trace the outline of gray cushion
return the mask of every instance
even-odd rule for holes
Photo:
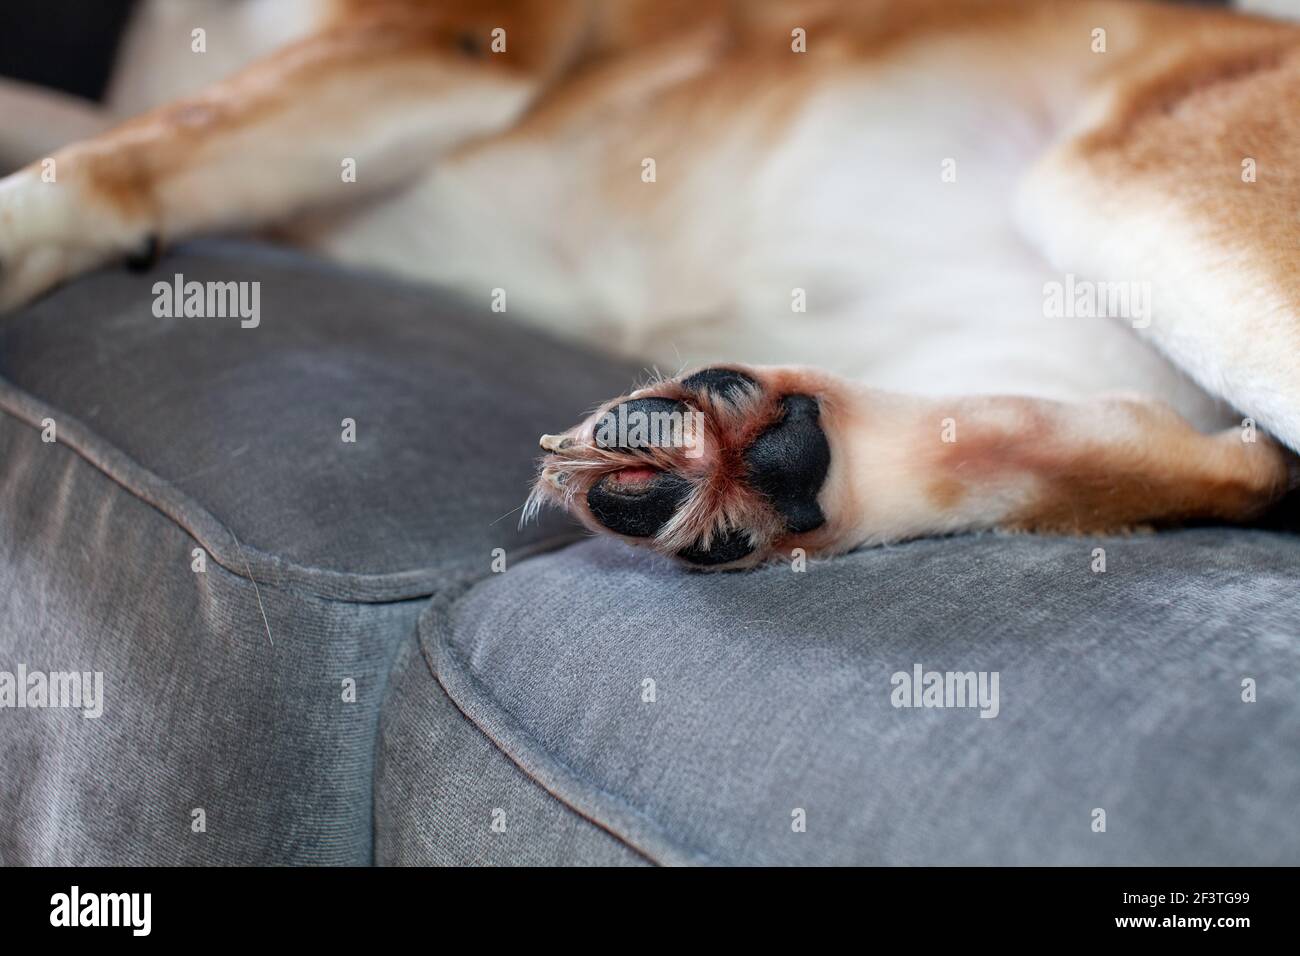
[[[573,810],[651,860],[667,863],[1078,864],[1296,864],[1300,859],[1295,809],[1300,798],[1300,543],[1292,534],[1199,528],[1156,536],[1104,539],[971,536],[869,550],[795,571],[785,567],[724,576],[691,574],[610,541],[588,542],[517,564],[506,573],[437,599],[421,618],[422,657],[401,681],[437,681],[461,711],[529,776]],[[419,757],[421,738],[434,730],[420,694],[393,700],[379,786],[428,794],[451,778],[444,762]],[[891,677],[918,664],[926,670],[999,672],[999,713],[986,720],[973,709],[895,708]],[[412,801],[380,807],[380,849],[415,861],[441,858],[414,835],[440,831],[442,843],[463,840],[434,806]],[[1243,702],[1243,678],[1257,681],[1258,702]],[[492,797],[511,817],[514,795],[498,789]],[[1106,549],[1106,572],[1091,571],[1096,546]],[[1094,809],[1105,810],[1106,830],[1094,833]],[[644,680],[655,680],[655,702],[643,702]],[[806,833],[793,826],[798,809],[806,814]],[[482,827],[481,811],[460,826]]]
[[[372,859],[374,750],[381,702],[397,651],[413,640],[416,617],[437,589],[488,574],[494,548],[504,548],[509,561],[577,537],[577,529],[554,516],[520,533],[512,513],[526,496],[538,434],[573,421],[594,399],[626,389],[634,372],[493,321],[485,304],[473,307],[392,282],[356,277],[295,256],[237,245],[210,245],[172,256],[149,277],[109,270],[67,287],[0,325],[0,670],[104,672],[104,714],[88,720],[67,709],[0,710],[0,858],[9,863],[368,862]],[[246,330],[233,320],[155,318],[151,283],[179,272],[194,280],[261,280],[262,324]],[[357,421],[356,444],[340,441],[345,416]],[[55,420],[57,442],[41,441],[43,420]],[[205,810],[207,833],[192,831],[193,810]],[[192,551],[207,552],[207,571],[192,571]],[[356,703],[345,702],[343,681],[356,681]]]
[[[485,566],[492,547],[518,548],[572,531],[552,513],[520,536],[509,510],[521,504],[531,479],[538,435],[574,423],[594,401],[624,391],[637,372],[505,326],[484,302],[472,306],[396,282],[356,277],[280,250],[208,243],[197,254],[172,256],[148,277],[107,270],[0,322],[0,377],[69,417],[149,471],[201,509],[239,538],[247,555],[319,570],[314,582],[348,596],[374,599],[425,595],[447,574]],[[154,318],[152,283],[178,273],[197,281],[260,280],[262,324],[246,330],[235,319]],[[344,418],[356,421],[356,443],[341,441]]]
[[[151,278],[101,272],[0,325],[0,670],[101,670],[106,677],[104,716],[91,721],[67,710],[0,710],[0,859],[7,863],[360,862],[412,863],[907,862],[1297,863],[1292,816],[1300,788],[1296,537],[1215,528],[1117,540],[975,537],[923,542],[752,575],[696,576],[607,540],[558,549],[578,534],[555,516],[520,534],[507,514],[523,500],[537,433],[572,421],[595,400],[625,389],[636,372],[502,325],[474,306],[247,246],[206,245],[166,261]],[[178,271],[193,279],[261,279],[262,326],[153,317],[151,283]],[[890,675],[918,663],[933,670],[998,670],[1002,704],[995,720],[964,710],[897,710],[890,705]],[[1090,573],[1091,549],[1106,546],[1108,572]],[[508,550],[507,573],[490,574],[492,548]],[[341,418],[357,420],[357,444],[339,441]],[[1241,678],[1258,680],[1259,702],[1241,702]],[[1091,832],[1092,808],[1107,809],[1107,833]],[[210,555],[205,573],[190,570],[194,547]],[[43,419],[56,420],[58,442],[40,441]],[[807,832],[791,831],[794,809],[807,812]],[[192,831],[193,810],[205,810],[207,833]],[[356,680],[357,702],[342,700],[343,680]],[[656,680],[656,702],[642,702],[644,679]]]
[[[376,862],[382,865],[646,865],[649,860],[624,841],[573,809],[506,757],[495,742],[459,711],[430,671],[413,635],[399,656],[382,717],[376,792]]]

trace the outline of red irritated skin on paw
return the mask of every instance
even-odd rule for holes
[[[644,486],[662,472],[656,469],[647,467],[629,467],[613,473],[610,477],[616,484],[630,489]]]
[[[1074,404],[1007,396],[920,398],[873,390],[811,368],[716,366],[678,379],[656,383],[613,401],[563,435],[543,436],[541,472],[524,513],[529,518],[545,503],[563,507],[595,532],[613,534],[701,569],[728,571],[797,555],[830,555],[865,545],[986,528],[1063,533],[1098,533],[1192,520],[1250,521],[1289,490],[1294,457],[1268,438],[1244,444],[1237,431],[1202,436],[1165,405],[1125,396]]]

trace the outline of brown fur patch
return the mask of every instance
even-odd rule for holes
[[[959,441],[941,447],[928,493],[937,510],[953,507],[967,496],[976,498],[1027,477],[1031,488],[1027,499],[996,523],[1007,530],[1065,533],[1100,533],[1144,525],[1174,524],[1200,520],[1246,521],[1257,516],[1286,491],[1287,469],[1284,458],[1272,444],[1255,446],[1231,445],[1238,435],[1202,436],[1164,406],[1130,402],[1075,406],[1008,398],[999,401],[1022,419],[1014,428],[966,421]]]

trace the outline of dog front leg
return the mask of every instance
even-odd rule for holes
[[[162,244],[195,234],[269,226],[304,210],[341,204],[406,181],[459,143],[510,127],[557,65],[556,57],[528,46],[526,28],[502,54],[492,53],[491,26],[448,22],[416,9],[396,16],[346,21],[284,49],[200,95],[159,108],[102,135],[65,148],[0,181],[0,310],[23,303],[64,279],[114,259],[153,256]]]

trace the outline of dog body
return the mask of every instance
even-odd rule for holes
[[[253,37],[303,37],[231,79],[56,155],[60,188],[40,181],[37,166],[0,183],[0,302],[16,303],[106,260],[200,232],[264,227],[332,256],[459,288],[470,302],[497,303],[560,334],[672,368],[724,360],[767,402],[732,430],[751,439],[793,412],[781,396],[815,394],[835,452],[817,490],[825,525],[794,532],[759,494],[701,504],[736,436],[712,434],[712,451],[688,469],[696,494],[649,537],[676,554],[742,529],[753,545],[739,561],[802,545],[826,551],[921,533],[987,525],[1076,530],[1200,516],[1249,518],[1288,487],[1286,456],[1267,438],[1249,449],[1192,432],[1248,417],[1300,448],[1300,307],[1294,263],[1300,184],[1290,164],[1300,138],[1300,119],[1288,114],[1300,88],[1300,31],[1264,20],[1125,2],[729,0],[583,2],[579,0],[324,0],[274,7],[285,18]],[[605,531],[581,497],[631,461],[575,454],[591,440],[591,420],[554,445],[541,488]],[[1180,415],[1113,400],[1076,415],[1014,399],[945,404],[949,396],[998,394],[1074,401],[1121,390],[1168,402]],[[1131,291],[1123,316],[1110,316],[1075,293],[1098,281]],[[957,457],[933,448],[942,422],[966,419],[977,437]],[[756,370],[764,363],[816,365],[841,377]],[[966,479],[998,459],[1008,463],[1001,477]],[[929,397],[895,407],[883,394],[894,391]],[[1053,422],[1052,440],[1031,433],[1033,422]],[[680,402],[699,393],[662,385]]]
[[[881,5],[865,5],[848,21],[826,17],[825,5],[760,3],[744,47],[738,49],[728,10],[663,10],[674,32],[642,38],[570,84],[561,80],[517,125],[430,162],[390,195],[368,196],[363,208],[311,217],[299,212],[280,234],[335,257],[455,288],[480,301],[502,287],[517,314],[554,332],[668,368],[717,361],[815,364],[883,388],[938,394],[1011,392],[1064,399],[1132,389],[1164,397],[1203,428],[1221,422],[1223,410],[1152,348],[1108,316],[1045,316],[1043,285],[1070,279],[1025,238],[1014,218],[1016,193],[1026,173],[1091,95],[1089,59],[1125,54],[1091,51],[1094,22],[1136,47],[1137,20],[1120,7],[1086,15],[1057,4],[1008,33],[1005,10],[905,29]],[[128,69],[115,85],[114,104],[129,112],[148,105],[146,77],[178,97],[278,38],[307,36],[329,21],[330,5],[252,0],[212,33],[214,63],[184,52],[194,12],[158,11],[128,43]],[[812,30],[816,42],[808,64],[793,51],[786,22]],[[642,178],[644,161],[655,161],[655,181]],[[158,83],[160,61],[175,81]],[[853,49],[880,35],[881,48]],[[199,59],[203,71],[179,69]]]
[[[594,92],[545,107],[508,133],[459,151],[409,188],[302,238],[331,256],[462,289],[471,300],[486,303],[495,287],[507,291],[509,308],[553,331],[669,370],[719,361],[816,365],[882,388],[927,394],[1012,393],[1067,399],[1130,389],[1164,397],[1204,428],[1220,422],[1214,403],[1118,318],[1045,316],[1043,285],[1068,279],[1023,237],[1014,219],[1016,190],[1025,173],[1061,131],[1041,97],[1052,68],[1050,52],[1030,46],[1010,63],[968,39],[934,36],[902,44],[897,51],[820,68],[782,67],[788,35],[752,63],[672,49],[651,53],[687,61],[641,65],[633,81],[593,82]],[[653,161],[654,182],[644,181],[645,162]]]

